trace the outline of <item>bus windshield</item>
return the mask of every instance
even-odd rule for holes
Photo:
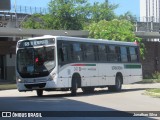
[[[26,78],[39,77],[43,77],[49,75],[49,73],[53,70],[55,66],[55,62],[54,47],[52,46],[48,47],[33,48],[29,48],[19,49],[17,53],[17,69],[22,78]]]

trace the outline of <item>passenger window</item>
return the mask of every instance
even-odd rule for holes
[[[101,61],[107,61],[107,59],[106,46],[104,45],[98,45],[98,49],[99,59]]]
[[[129,50],[130,50],[130,54],[131,62],[138,62],[138,52],[137,48],[133,47],[130,47]]]
[[[127,52],[127,48],[126,47],[122,47],[120,48],[121,52],[121,61],[124,62],[128,62]]]
[[[73,44],[73,48],[74,60],[77,61],[82,61],[83,60],[82,51],[81,44],[77,43],[75,43]]]
[[[95,61],[94,47],[92,44],[87,44],[85,47],[85,60],[88,61]]]
[[[62,43],[62,48],[60,48],[60,54],[62,62],[64,62],[68,61],[68,51],[67,53],[68,49],[68,44]]]
[[[118,60],[117,54],[116,47],[112,45],[109,46],[108,57],[108,61],[113,62],[117,62]]]

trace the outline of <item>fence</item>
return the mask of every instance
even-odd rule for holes
[[[42,14],[47,14],[49,10],[48,9],[48,8],[39,7],[25,6],[18,6],[14,7],[16,6],[11,6],[11,10],[6,12],[14,13],[18,13],[29,14],[33,14],[37,13]],[[2,10],[1,12],[3,12]]]

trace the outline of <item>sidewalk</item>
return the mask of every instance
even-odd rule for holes
[[[139,84],[135,84],[123,85],[123,89],[127,89],[140,88],[148,89],[153,88],[160,88],[160,83],[141,83],[143,84],[137,83]]]

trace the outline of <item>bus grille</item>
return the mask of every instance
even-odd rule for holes
[[[40,83],[38,84],[25,84],[25,87],[29,89],[32,89],[34,87],[44,88],[46,84],[47,83]]]

